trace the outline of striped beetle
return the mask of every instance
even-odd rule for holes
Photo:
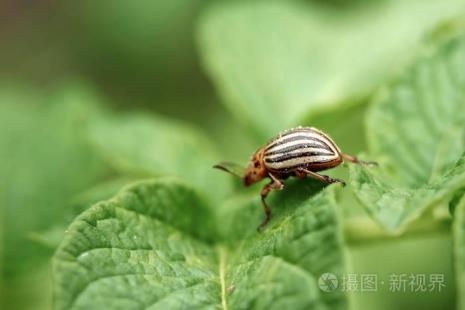
[[[335,167],[346,161],[359,164],[370,165],[377,165],[377,163],[359,160],[357,157],[343,153],[329,136],[316,128],[310,127],[296,127],[282,132],[268,143],[256,151],[252,157],[248,167],[242,172],[237,172],[237,165],[229,162],[223,162],[216,165],[214,167],[231,173],[243,179],[245,186],[249,186],[266,178],[270,178],[270,183],[264,186],[261,192],[261,199],[265,214],[265,218],[258,228],[259,230],[265,226],[270,220],[272,215],[271,210],[266,202],[266,198],[272,190],[280,190],[285,187],[282,181],[292,176],[302,179],[308,177],[314,178],[327,184],[336,183],[346,184],[343,180],[335,179],[325,175],[318,174],[317,172]]]

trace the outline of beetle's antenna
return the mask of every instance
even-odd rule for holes
[[[212,167],[229,173],[233,175],[242,179],[244,175],[245,169],[241,166],[238,164],[231,162],[221,162],[217,164]]]

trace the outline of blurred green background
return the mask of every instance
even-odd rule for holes
[[[465,1],[415,0],[248,1],[148,0],[124,1],[1,1],[0,9],[0,308],[5,309],[52,309],[52,281],[50,259],[64,231],[74,216],[94,202],[109,197],[125,184],[154,175],[174,174],[188,178],[195,184],[213,189],[215,200],[228,195],[225,186],[214,188],[212,184],[224,182],[224,176],[207,171],[216,160],[234,160],[245,164],[251,153],[280,130],[297,125],[312,125],[329,132],[346,152],[356,154],[366,150],[363,118],[374,92],[380,85],[396,76],[414,59],[424,41],[453,32],[465,9]],[[450,231],[447,227],[439,232],[372,242],[348,238],[348,261],[354,273],[375,273],[386,280],[391,273],[444,273],[447,287],[438,294],[392,293],[384,288],[375,293],[355,294],[351,297],[352,309],[451,309],[456,305]],[[342,208],[349,224],[352,219],[371,221],[349,192],[345,190]],[[193,169],[186,159],[173,155],[176,149],[187,145],[194,153],[197,146],[208,150],[202,165]],[[128,135],[134,140],[134,153],[119,152],[120,135]],[[162,135],[179,130],[185,134],[162,142]],[[347,169],[339,168],[334,174],[347,179]],[[186,162],[187,167],[176,167],[179,161]]]

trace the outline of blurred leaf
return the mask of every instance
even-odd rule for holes
[[[456,192],[449,203],[449,212],[452,216],[453,215],[457,206],[465,195],[465,188],[462,188]]]
[[[465,87],[465,37],[463,36],[442,45],[430,55],[421,58],[403,77],[388,87],[367,117],[367,130],[371,156],[381,164],[379,169],[367,169],[356,165],[351,166],[352,185],[357,196],[376,220],[386,228],[393,231],[402,227],[408,222],[416,218],[429,206],[447,204],[455,192],[465,184],[465,159],[462,155],[465,149],[465,114],[460,112],[465,109],[465,97],[463,91]]]
[[[221,227],[223,223],[214,221],[212,210],[190,189],[177,181],[165,180],[142,182],[133,186],[109,201],[97,204],[78,217],[71,226],[68,234],[55,256],[54,263],[57,309],[160,308],[164,309],[191,308],[234,308],[307,309],[346,309],[345,296],[340,292],[324,294],[317,288],[317,280],[321,272],[343,272],[341,241],[332,192],[326,190],[316,196],[302,200],[287,192],[279,193],[275,201],[281,201],[286,209],[296,211],[286,215],[280,214],[263,233],[256,233],[230,247],[220,242],[214,225]],[[304,197],[303,188],[300,184],[300,197]],[[254,207],[260,210],[257,200]],[[255,229],[257,222],[250,229]]]
[[[416,237],[402,238],[397,238],[369,245],[350,247],[349,251],[352,273],[359,275],[376,273],[378,281],[377,290],[369,293],[358,293],[352,294],[351,305],[352,309],[400,310],[413,309],[456,309],[456,298],[459,293],[454,285],[455,275],[452,264],[453,257],[452,252],[452,239],[449,233],[438,234],[438,232],[421,234]],[[431,291],[420,293],[418,281],[414,282],[412,278],[425,276],[425,285],[429,285],[433,277],[438,274],[444,277],[444,285],[439,292],[437,287]],[[393,292],[392,285],[388,284],[394,278],[393,274],[407,274],[406,292]]]
[[[92,141],[115,168],[122,172],[141,173],[147,175],[174,175],[187,180],[196,187],[202,189],[212,199],[224,197],[229,191],[229,180],[216,171],[211,167],[216,163],[221,160],[208,139],[200,132],[193,128],[177,122],[166,120],[160,117],[141,113],[120,115],[103,119],[92,127],[90,133]]]
[[[1,301],[2,309],[6,309],[11,310],[15,309],[22,310],[48,310],[52,309],[52,298],[53,284],[51,279],[52,269],[50,261],[35,259],[34,268],[25,272],[19,272],[8,278],[4,291],[6,298]]]
[[[303,117],[314,116],[319,112],[334,110],[349,98],[364,96],[381,82],[404,66],[415,53],[421,38],[440,21],[465,11],[464,1],[407,1],[397,0],[393,1],[378,1],[362,5],[330,6],[313,2],[289,1],[261,2],[222,2],[214,5],[200,20],[198,43],[206,68],[225,103],[237,116],[255,129],[262,138],[298,123]]]
[[[130,102],[129,106],[140,105],[145,101],[146,106],[158,105],[159,108],[166,109],[170,106],[181,111],[184,99],[198,96],[199,87],[202,91],[208,90],[208,86],[198,68],[193,37],[193,23],[204,2],[199,0],[179,1],[162,1],[140,0],[131,1],[117,0],[104,0],[98,2],[86,0],[80,2],[66,1],[63,18],[58,21],[57,25],[70,24],[66,36],[72,35],[68,45],[74,50],[81,69],[88,72],[93,78],[97,78],[103,85],[108,86],[108,91],[116,95],[114,100],[121,100],[122,95],[127,98],[121,102]],[[132,78],[128,84],[128,76]]]
[[[29,233],[29,238],[53,250],[56,250],[63,238],[67,228],[74,219],[74,218],[94,204],[100,201],[109,199],[125,186],[135,181],[136,180],[126,177],[122,177],[101,183],[94,187],[93,187],[78,195],[68,204],[63,208],[65,209],[64,213],[63,220],[44,230]]]
[[[87,52],[89,56],[96,60],[109,62],[119,66],[125,66],[130,70],[139,70],[148,71],[157,68],[167,72],[165,66],[182,70],[191,64],[193,53],[193,48],[189,31],[194,17],[202,2],[197,0],[191,1],[161,1],[139,0],[134,1],[114,0],[109,1],[105,0],[97,3],[90,1],[84,1],[75,7],[71,2],[70,9],[74,11],[72,17],[78,20],[87,31],[77,33],[79,39],[84,40],[89,44],[77,47]],[[186,49],[192,53],[185,53]]]
[[[54,225],[42,231],[34,232],[30,232],[28,235],[29,239],[38,243],[52,250],[55,250],[61,242],[65,233],[67,226],[58,224],[59,225]]]
[[[24,256],[19,254],[24,248],[18,245],[26,241],[27,230],[42,229],[61,218],[64,200],[101,179],[107,170],[101,160],[92,150],[85,138],[85,129],[89,124],[89,120],[96,112],[95,103],[96,99],[90,92],[78,87],[70,87],[44,98],[38,93],[26,96],[7,91],[0,93],[0,136],[0,152],[1,157],[0,170],[2,177],[1,204],[5,209],[6,247],[10,249],[5,253],[7,261],[13,264],[24,258],[28,259],[29,254]]]
[[[3,263],[0,280],[8,284],[5,288],[5,303],[14,308],[15,303],[11,298],[31,300],[51,298],[51,293],[43,290],[40,296],[20,296],[19,291],[25,293],[37,293],[34,287],[27,291],[21,290],[12,284],[25,285],[29,284],[14,282],[12,278],[21,278],[22,273],[32,274],[39,263],[51,255],[50,251],[38,246],[27,237],[30,232],[45,229],[54,223],[61,221],[63,214],[63,203],[71,196],[103,178],[107,171],[106,166],[92,150],[84,137],[85,129],[90,119],[96,112],[96,96],[84,88],[71,86],[52,94],[44,92],[32,92],[27,89],[2,87],[0,94],[0,176],[0,208],[3,215],[1,227],[5,251],[0,259]],[[42,279],[41,288],[48,288],[45,284],[49,279]]]
[[[454,245],[454,249],[455,267],[456,275],[455,275],[457,286],[457,309],[465,309],[465,242],[465,197],[463,197],[458,204],[454,216],[453,229]]]

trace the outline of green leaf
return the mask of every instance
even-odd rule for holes
[[[66,229],[77,216],[94,204],[100,201],[109,199],[121,190],[121,189],[129,184],[134,183],[135,180],[127,177],[122,177],[101,183],[93,187],[74,197],[65,207],[65,213],[61,221],[49,227],[44,230],[31,232],[29,238],[51,249],[56,250],[63,239]]]
[[[229,309],[261,308],[280,309],[346,309],[346,299],[340,290],[325,294],[318,289],[318,277],[325,272],[342,273],[344,269],[341,239],[333,192],[330,188],[310,198],[309,193],[316,191],[314,183],[292,183],[288,190],[275,194],[269,203],[280,206],[275,208],[275,217],[264,232],[258,234],[255,230],[263,215],[258,197],[246,199],[224,219],[225,212],[215,213],[192,189],[172,178],[141,182],[123,191],[113,199],[97,204],[79,216],[70,227],[69,231],[54,258],[56,309],[176,309],[180,308]],[[242,224],[234,214],[250,213],[252,209],[257,211],[247,221],[246,233],[243,239],[237,237],[235,225]]]
[[[465,242],[465,197],[464,195],[457,205],[454,215],[453,229],[454,247],[455,269],[455,273],[457,288],[457,309],[465,309]]]
[[[95,123],[90,132],[90,139],[115,168],[123,173],[141,173],[145,175],[172,175],[188,180],[192,184],[210,194],[208,198],[217,199],[225,196],[229,189],[229,180],[211,167],[222,159],[206,137],[200,132],[193,128],[178,122],[171,121],[152,115],[137,113],[125,115],[109,116]]]
[[[63,206],[69,197],[102,180],[108,172],[108,168],[87,142],[84,133],[90,121],[98,110],[98,98],[91,90],[76,84],[69,84],[59,90],[51,93],[36,91],[30,89],[1,86],[0,93],[0,205],[1,220],[0,227],[4,249],[0,258],[2,265],[0,282],[5,281],[3,292],[5,304],[12,305],[25,300],[35,300],[38,308],[42,299],[48,303],[51,292],[47,291],[49,279],[48,275],[36,280],[37,266],[43,264],[53,253],[48,249],[38,246],[28,238],[30,232],[45,230],[55,223],[60,222],[64,213]],[[28,290],[22,289],[29,286]]]
[[[158,83],[170,83],[175,84],[193,67],[194,57],[194,46],[192,42],[192,25],[194,17],[203,3],[196,1],[160,1],[140,0],[136,2],[117,0],[104,0],[97,3],[86,1],[78,5],[74,3],[67,4],[67,9],[74,13],[69,18],[80,25],[78,32],[70,29],[74,39],[70,42],[70,47],[77,50],[83,66],[93,66],[97,72],[111,67],[111,74],[106,75],[114,84],[115,79],[122,83],[128,75],[131,75],[131,84],[144,84],[146,90],[153,90],[154,80]],[[169,73],[170,79],[165,78]],[[156,92],[162,91],[157,87]],[[148,77],[153,80],[147,82]],[[124,36],[118,35],[124,32]],[[151,40],[156,40],[156,44]]]
[[[457,206],[465,195],[465,188],[462,188],[455,193],[451,200],[449,204],[449,212],[452,216],[453,215]]]
[[[236,116],[251,126],[264,138],[285,128],[296,125],[302,119],[323,111],[332,111],[342,104],[350,103],[349,98],[364,96],[388,77],[394,74],[407,63],[414,54],[423,36],[441,20],[455,16],[457,12],[465,10],[464,1],[407,1],[398,0],[394,1],[378,1],[361,5],[331,5],[307,1],[242,2],[223,2],[216,4],[201,17],[198,35],[198,44],[207,70],[225,103]]]
[[[85,88],[70,86],[52,94],[31,93],[26,90],[3,90],[0,94],[0,165],[1,183],[0,197],[4,211],[6,247],[10,249],[6,253],[7,266],[30,257],[22,252],[28,249],[20,245],[27,241],[27,232],[48,228],[50,224],[59,220],[63,214],[63,201],[75,193],[99,181],[107,171],[101,159],[93,152],[84,135],[85,129],[96,110],[95,105],[96,97]]]
[[[404,228],[406,224],[419,216],[429,207],[447,205],[455,192],[465,184],[465,159],[462,155],[465,149],[465,114],[460,112],[465,109],[465,98],[463,90],[465,86],[465,37],[461,36],[442,45],[423,57],[398,80],[385,89],[378,101],[367,116],[367,131],[370,150],[370,159],[376,159],[380,165],[379,169],[368,169],[358,166],[351,165],[352,185],[357,196],[376,220],[389,230],[394,231]]]

